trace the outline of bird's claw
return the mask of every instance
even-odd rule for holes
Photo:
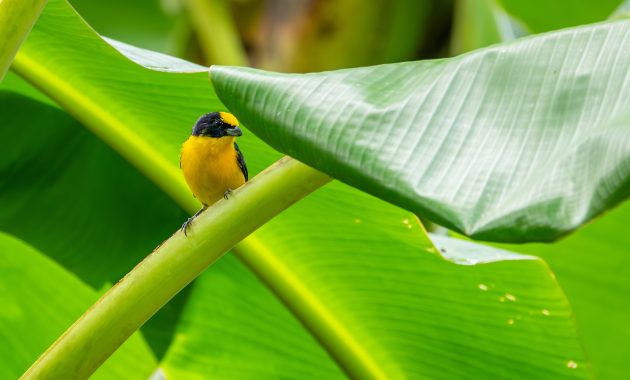
[[[186,220],[187,221],[182,224],[181,230],[184,232],[185,236],[187,236],[187,231],[190,226],[191,225],[193,220],[206,209],[207,206],[203,205],[205,206],[203,207],[192,216]]]
[[[227,200],[231,194],[232,193],[232,189],[228,188],[224,193],[223,197]]]
[[[192,223],[194,217],[189,217],[182,225],[181,229],[184,233],[186,237],[187,235],[187,230]]]

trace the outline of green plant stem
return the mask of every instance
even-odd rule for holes
[[[330,181],[328,176],[286,156],[264,171],[242,187],[233,192],[228,200],[221,200],[197,217],[189,228],[187,237],[180,230],[161,245],[112,288],[63,334],[31,367],[23,376],[28,379],[87,378],[135,331],[178,292],[239,241],[280,212],[308,194]]]
[[[2,41],[2,45],[0,49],[0,82],[3,79],[17,52],[23,41],[30,31],[46,3],[46,0],[0,0],[0,41]]]
[[[196,31],[200,42],[202,51],[206,59],[208,65],[213,64],[244,66],[248,66],[248,60],[229,11],[227,2],[224,0],[186,0],[185,2],[191,23]]]

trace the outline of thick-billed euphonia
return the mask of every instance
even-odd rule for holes
[[[231,191],[241,186],[248,180],[248,172],[244,157],[234,139],[242,134],[238,121],[232,114],[225,112],[213,112],[201,116],[193,127],[191,136],[184,142],[181,153],[180,164],[185,179],[194,196],[202,203],[202,208],[182,225],[182,229],[186,235],[187,230],[194,218],[211,205],[223,197],[227,199]]]

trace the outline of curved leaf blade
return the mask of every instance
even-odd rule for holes
[[[530,37],[445,60],[413,62],[303,75],[273,73],[234,67],[212,67],[211,78],[220,99],[261,138],[279,150],[354,186],[467,235],[486,240],[505,241],[545,241],[559,238],[630,195],[630,114],[628,110],[630,53],[630,21],[617,21]]]

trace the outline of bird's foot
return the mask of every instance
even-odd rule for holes
[[[228,188],[224,193],[223,197],[227,200],[231,194],[232,193],[232,189]]]
[[[195,218],[200,214],[207,208],[204,206],[192,216],[186,220],[187,221],[182,224],[181,230],[184,232],[185,236],[187,236],[187,231],[190,226]]]
[[[189,227],[194,219],[194,217],[189,217],[182,225],[181,229],[184,233],[186,237],[187,235],[187,231]]]

